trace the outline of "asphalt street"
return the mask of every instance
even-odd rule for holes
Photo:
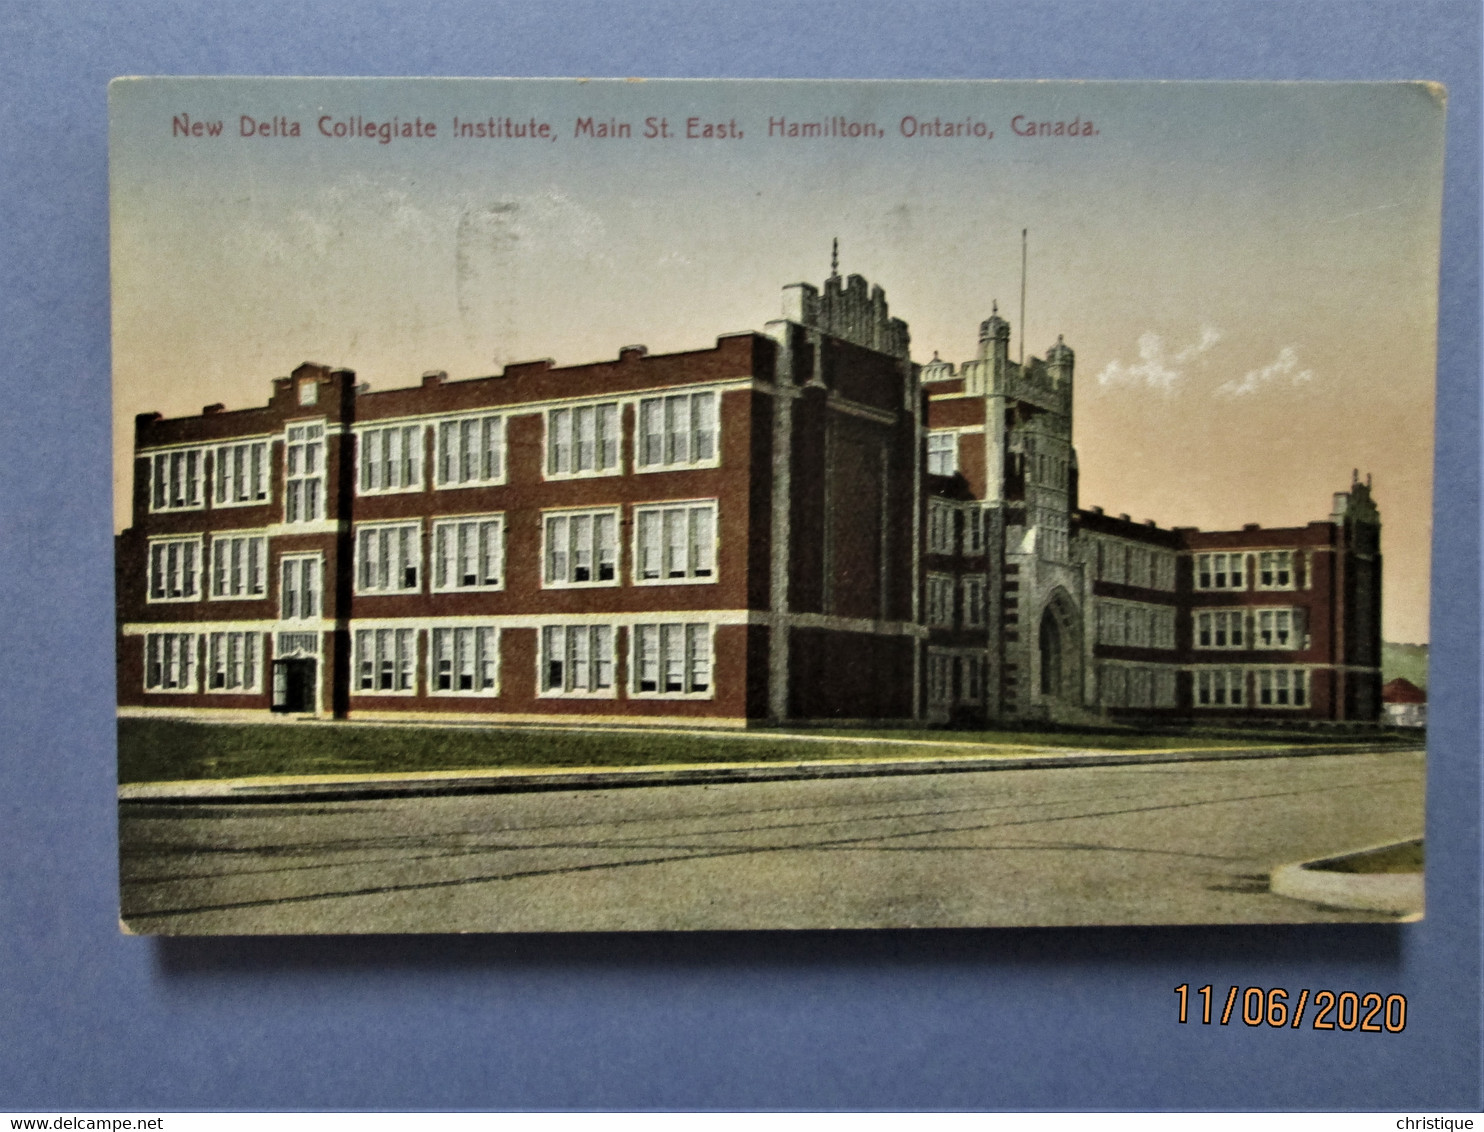
[[[224,804],[121,802],[121,910],[130,930],[163,934],[702,929],[1338,921],[1386,918],[1295,901],[1267,892],[1268,873],[1278,865],[1419,836],[1423,827],[1424,760],[1421,751],[819,780],[378,799]]]

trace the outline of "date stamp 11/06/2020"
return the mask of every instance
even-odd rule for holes
[[[1405,995],[1365,992],[1300,989],[1295,999],[1286,988],[1241,987],[1234,985],[1228,989],[1220,1009],[1219,1024],[1225,1026],[1238,1019],[1248,1027],[1301,1028],[1308,1016],[1312,1029],[1388,1033],[1401,1033],[1407,1023],[1407,1003]],[[1185,1024],[1196,1021],[1209,1026],[1213,1021],[1213,986],[1208,984],[1191,991],[1189,984],[1181,984],[1173,989],[1179,1000],[1178,1023]]]

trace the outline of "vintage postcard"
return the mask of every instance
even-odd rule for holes
[[[1421,916],[1431,474],[1444,92],[1431,84],[187,79],[118,79],[110,89],[121,910],[126,931],[161,934],[939,927],[1397,920]]]

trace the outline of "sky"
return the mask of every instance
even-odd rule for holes
[[[271,381],[307,359],[350,368],[376,389],[412,385],[430,368],[461,378],[490,374],[509,362],[548,357],[563,365],[615,357],[620,346],[642,343],[653,353],[695,349],[779,317],[781,286],[826,278],[832,238],[840,239],[840,272],[865,274],[909,324],[915,361],[971,359],[992,301],[1013,324],[1012,349],[1040,357],[1060,333],[1076,352],[1075,431],[1083,503],[1173,526],[1298,525],[1328,516],[1332,494],[1370,474],[1383,520],[1386,639],[1426,642],[1443,106],[1440,93],[1424,84],[801,82],[446,80],[138,79],[116,81],[110,92],[116,525],[127,526],[133,414],[191,415],[214,401],[233,409],[266,403]],[[789,137],[790,124],[821,122],[838,136]],[[1021,229],[1028,230],[1025,320],[1020,322]],[[456,136],[455,120],[508,136]],[[629,137],[596,137],[605,122],[629,124]],[[415,136],[377,134],[387,121]]]

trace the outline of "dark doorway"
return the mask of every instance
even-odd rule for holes
[[[1062,637],[1060,628],[1049,605],[1043,613],[1039,630],[1040,666],[1040,690],[1043,695],[1058,697],[1062,695],[1063,676]]]
[[[274,661],[273,670],[273,696],[272,711],[288,713],[311,713],[315,710],[316,660],[295,658]]]

